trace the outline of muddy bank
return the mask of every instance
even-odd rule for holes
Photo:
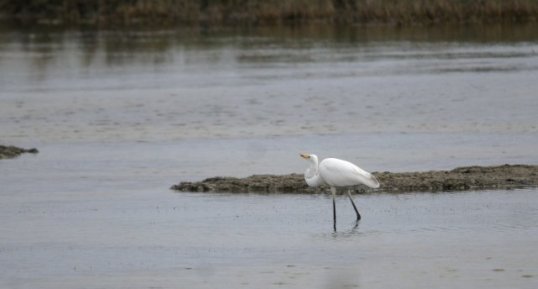
[[[461,167],[448,171],[406,172],[402,173],[378,172],[373,173],[381,183],[381,187],[375,190],[360,186],[351,188],[355,193],[384,192],[394,193],[403,192],[421,192],[454,191],[496,189],[510,189],[534,186],[538,186],[538,165],[502,165],[485,167],[479,166]],[[199,182],[183,182],[170,188],[174,190],[189,192],[237,192],[276,193],[320,193],[328,191],[328,187],[311,188],[306,185],[302,174],[291,174],[287,175],[254,175],[246,178],[218,177],[209,178]]]
[[[0,159],[4,159],[13,158],[18,156],[24,153],[38,153],[38,151],[36,148],[26,149],[13,146],[8,146],[0,145]]]

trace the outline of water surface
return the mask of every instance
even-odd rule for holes
[[[230,288],[249,288],[253,286],[299,288],[338,288],[355,287],[384,288],[397,285],[404,288],[455,287],[501,288],[505,287],[534,288],[538,275],[537,256],[534,249],[538,238],[538,203],[535,190],[493,191],[447,194],[368,195],[356,197],[363,219],[356,227],[354,213],[346,197],[338,198],[338,232],[332,232],[331,199],[326,196],[285,195],[171,194],[164,190],[138,190],[120,191],[116,189],[109,192],[77,194],[66,191],[49,194],[3,194],[0,210],[3,222],[0,254],[3,286],[21,288],[104,288],[173,288],[179,285],[195,288],[213,288],[216,284]]]
[[[121,31],[0,29],[0,143],[39,148],[40,154],[0,161],[0,285],[7,288],[198,288],[355,288],[463,288],[535,288],[538,268],[535,246],[538,240],[538,195],[536,189],[455,193],[358,196],[356,200],[364,219],[355,227],[352,208],[345,198],[338,199],[338,232],[332,232],[331,200],[326,195],[255,195],[174,193],[167,188],[174,183],[219,175],[244,176],[256,173],[280,173],[301,172],[307,165],[298,158],[299,151],[348,159],[371,171],[395,171],[447,169],[463,165],[494,165],[506,163],[538,164],[538,100],[538,30],[535,25],[511,26],[494,25],[397,29],[384,27],[294,27],[227,29],[193,29]]]

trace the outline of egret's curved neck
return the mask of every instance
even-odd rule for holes
[[[311,155],[309,159],[309,160],[311,164],[310,168],[316,172],[318,175],[319,171],[319,164],[317,156],[313,155]]]
[[[310,167],[306,170],[305,175],[305,180],[308,185],[312,187],[315,187],[324,184],[324,180],[321,177],[319,173],[319,165],[317,156],[313,155],[311,155],[309,159],[311,163]]]

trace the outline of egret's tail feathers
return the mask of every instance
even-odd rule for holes
[[[368,187],[373,188],[379,188],[380,186],[380,184],[376,177],[372,174],[370,174],[369,177],[365,183]]]
[[[376,177],[372,174],[356,166],[355,167],[355,171],[356,171],[361,183],[371,188],[379,188],[380,184]]]

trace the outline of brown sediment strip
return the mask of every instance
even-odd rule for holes
[[[415,192],[459,191],[472,190],[511,189],[538,186],[538,165],[502,165],[500,166],[477,166],[461,167],[447,171],[403,172],[399,173],[383,172],[373,172],[381,184],[381,188],[374,190],[359,185],[351,189],[356,193],[388,192],[388,193]],[[306,185],[302,174],[291,174],[287,175],[255,175],[244,178],[222,177],[209,178],[199,182],[182,182],[170,188],[174,190],[186,192],[225,192],[244,193],[248,192],[263,193],[320,193],[327,192],[328,187],[311,188]]]
[[[8,146],[0,145],[0,159],[14,158],[24,153],[38,153],[38,151],[36,148],[26,149],[13,146]]]

